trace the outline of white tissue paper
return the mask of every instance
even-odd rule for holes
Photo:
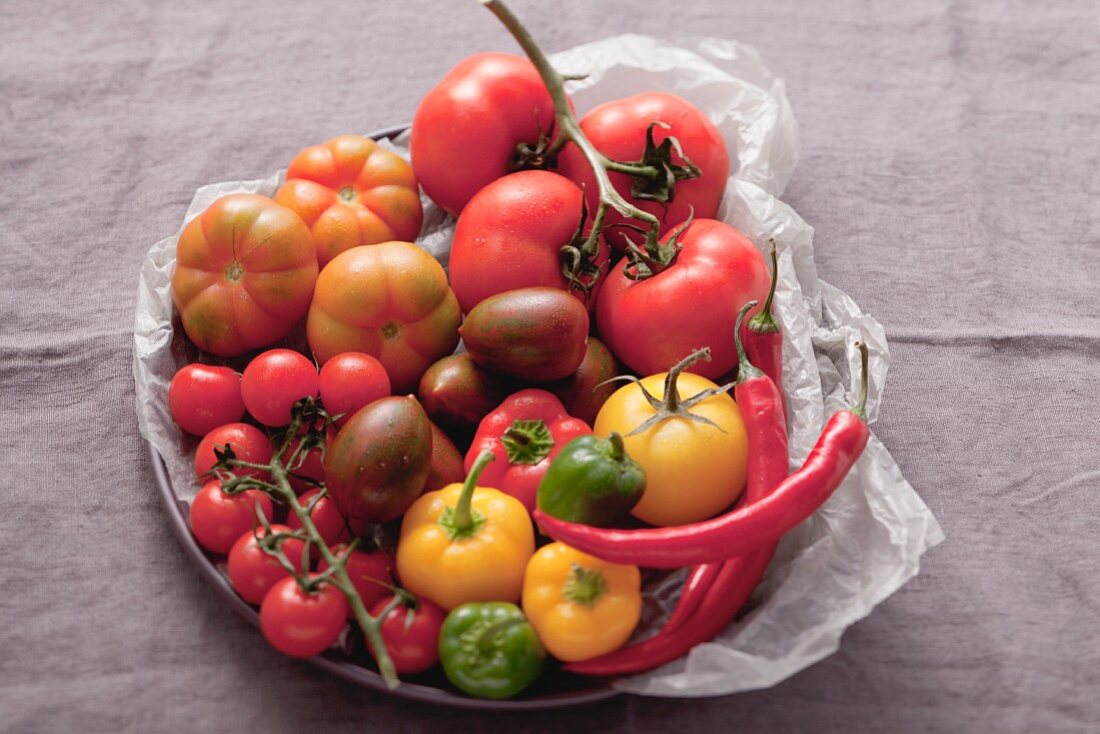
[[[813,229],[779,198],[798,160],[797,127],[781,81],[768,73],[755,49],[732,41],[711,39],[669,42],[638,35],[624,35],[579,46],[550,57],[559,72],[589,75],[568,85],[579,115],[603,102],[651,90],[677,93],[705,111],[724,136],[734,164],[718,217],[743,231],[765,252],[771,236],[779,244],[779,280],[774,308],[784,332],[783,380],[788,402],[792,469],[805,459],[828,415],[856,401],[859,357],[853,343],[863,340],[870,347],[869,421],[875,419],[890,360],[884,329],[844,293],[817,278],[813,255]],[[688,656],[649,673],[615,681],[616,688],[637,694],[686,697],[716,696],[772,686],[836,651],[842,632],[918,572],[920,555],[945,538],[935,518],[913,490],[884,446],[872,435],[866,451],[842,485],[822,509],[784,538],[744,617],[727,627],[714,641],[696,647]],[[167,389],[171,376],[187,359],[178,334],[174,334],[170,282],[178,233],[152,246],[141,270],[135,325],[134,366],[140,431],[165,460],[174,489],[182,499],[191,499],[198,487],[185,441],[167,411]],[[654,633],[674,605],[684,571],[654,576],[646,587],[646,612],[636,640]],[[284,178],[281,172],[264,179],[206,185],[197,191],[186,214],[184,225],[219,197],[236,191],[272,195]],[[425,225],[418,243],[446,266],[454,221],[425,197]],[[407,159],[407,133],[386,143]]]

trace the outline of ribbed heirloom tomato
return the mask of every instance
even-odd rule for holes
[[[716,215],[729,175],[729,154],[718,130],[702,111],[678,96],[657,92],[649,92],[602,104],[589,112],[580,121],[581,129],[596,148],[607,157],[622,162],[641,161],[646,147],[646,130],[654,122],[665,123],[652,128],[654,144],[660,146],[666,138],[675,137],[684,153],[671,152],[671,163],[681,165],[685,157],[700,170],[700,176],[678,181],[674,187],[674,196],[666,203],[631,196],[633,181],[629,175],[612,171],[609,176],[614,187],[636,206],[656,216],[662,222],[662,233],[687,219],[693,210],[695,217],[710,218]],[[590,165],[575,146],[566,146],[559,158],[559,172],[584,188],[590,210],[594,211],[598,201],[598,188]],[[606,217],[606,226],[623,223],[627,219],[612,209]],[[626,241],[621,233],[607,239],[612,248],[622,250]],[[619,228],[611,228],[611,232],[625,233],[640,244],[641,235]]]
[[[522,167],[516,159],[518,145],[525,144],[534,150],[541,136],[550,136],[554,123],[553,102],[533,64],[527,59],[505,53],[479,53],[460,62],[424,97],[414,116],[410,144],[412,163],[417,177],[425,192],[440,206],[457,216],[473,195],[490,182]]]
[[[297,213],[261,195],[233,194],[220,198],[187,225],[178,239],[176,268],[172,278],[173,299],[188,337],[201,349],[220,356],[231,357],[269,345],[287,335],[308,310],[318,270],[313,237]]]
[[[379,359],[390,377],[394,391],[401,394],[414,391],[422,374],[436,360],[454,351],[459,339],[458,331],[461,315],[457,299],[449,287],[444,269],[426,251],[410,243],[397,241],[353,248],[337,256],[321,273],[307,320],[307,337],[315,358],[323,366],[332,356],[349,351],[363,352]]]
[[[288,166],[285,183],[273,198],[300,215],[314,236],[319,264],[322,268],[336,255],[352,247],[394,240],[414,240],[419,233],[422,222],[422,209],[416,179],[410,164],[394,153],[379,146],[374,140],[359,135],[340,135],[321,145],[310,146],[299,153]]]

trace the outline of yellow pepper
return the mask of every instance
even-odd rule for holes
[[[629,639],[640,619],[642,607],[641,576],[637,566],[608,563],[555,541],[543,547],[530,558],[525,574],[522,601],[524,611],[546,649],[559,660],[573,662],[589,659],[620,648]]]
[[[534,534],[530,517],[522,502],[496,489],[476,486],[478,476],[494,455],[486,450],[478,458],[463,484],[451,484],[440,490],[424,494],[407,510],[402,523],[396,559],[398,573],[404,587],[414,594],[425,597],[448,610],[467,602],[496,601],[516,602],[520,597],[526,565],[534,550]]]

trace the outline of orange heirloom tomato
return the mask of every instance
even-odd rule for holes
[[[285,183],[275,195],[275,201],[290,208],[300,215],[314,235],[319,264],[322,268],[338,254],[353,247],[395,240],[413,240],[419,234],[422,222],[422,209],[417,182],[411,165],[396,154],[379,146],[374,140],[356,135],[341,135],[321,145],[310,146],[299,153],[288,166]]]
[[[264,196],[249,194],[232,194],[220,198],[187,225],[178,240],[172,287],[173,298],[187,336],[201,349],[228,358],[270,345],[287,335],[308,311],[318,271],[314,239],[298,214]]]
[[[422,375],[433,362],[453,352],[459,340],[458,330],[461,314],[457,299],[448,285],[445,272],[436,260],[424,250],[410,243],[396,241],[352,248],[334,258],[321,272],[307,319],[307,335],[310,347],[319,364],[340,353],[353,351],[366,353],[380,360],[391,380],[395,394],[414,392]]]

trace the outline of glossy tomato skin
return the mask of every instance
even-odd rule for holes
[[[534,146],[540,137],[553,129],[554,118],[553,103],[533,64],[526,58],[509,54],[489,52],[476,54],[460,62],[424,97],[414,116],[410,144],[413,169],[423,189],[440,207],[457,216],[471,198],[484,186],[514,170],[511,165],[517,145],[524,143]]]
[[[678,139],[686,157],[700,169],[701,176],[676,182],[673,200],[667,204],[636,199],[630,195],[633,180],[625,174],[610,171],[609,176],[616,189],[634,205],[658,217],[662,224],[662,234],[687,219],[693,209],[695,218],[712,218],[716,216],[730,172],[729,153],[719,131],[702,111],[676,95],[657,92],[649,92],[602,104],[585,115],[580,122],[581,129],[597,149],[612,160],[629,162],[641,160],[645,149],[646,130],[652,121],[666,122],[671,128],[654,127],[653,136],[656,144],[671,136]],[[594,212],[598,199],[598,189],[590,167],[576,146],[567,146],[559,157],[559,171],[585,189],[590,210]],[[620,251],[626,246],[623,233],[608,237],[611,247]],[[612,209],[607,215],[605,227],[628,221]],[[625,232],[640,245],[641,237],[621,228],[612,228],[610,232]],[[682,158],[673,152],[673,163],[682,164]]]
[[[624,275],[620,266],[613,269],[597,303],[597,321],[601,336],[617,357],[636,374],[646,376],[663,372],[698,348],[711,347],[713,360],[696,362],[687,370],[715,379],[729,372],[737,363],[733,334],[737,313],[747,300],[756,299],[762,303],[769,289],[770,277],[764,258],[752,242],[732,226],[717,220],[695,219],[679,238],[683,248],[668,269],[644,280],[632,281]]]
[[[319,267],[323,267],[337,254],[358,245],[368,245],[393,240],[414,240],[419,234],[422,222],[422,208],[415,176],[410,164],[372,139],[357,135],[340,135],[323,144],[307,147],[290,162],[285,182],[273,199],[296,212],[310,229],[315,241]]]
[[[220,198],[186,226],[178,239],[175,270],[172,277],[172,295],[186,334],[197,347],[225,358],[268,346],[286,336],[308,311],[319,269],[312,235],[298,214],[262,195],[232,194]]]
[[[424,486],[422,493],[439,490],[450,484],[462,482],[466,476],[463,457],[449,437],[433,422],[431,426],[432,444],[429,473]]]
[[[449,262],[451,285],[465,313],[490,296],[510,290],[534,286],[554,287],[570,292],[585,303],[583,291],[572,288],[562,272],[561,247],[571,244],[580,224],[583,194],[580,188],[567,178],[547,171],[531,170],[510,174],[489,184],[475,195],[463,210],[456,225]],[[606,273],[608,254],[607,247],[601,236],[596,264]],[[591,229],[591,210],[586,224],[585,235]],[[595,304],[594,290],[587,302]]]
[[[384,644],[399,674],[414,674],[426,671],[439,661],[439,636],[446,614],[442,608],[425,598],[419,598],[415,610],[399,604],[388,613],[381,623],[381,632]],[[389,596],[377,602],[370,610],[373,617],[381,614],[394,597]],[[375,654],[373,648],[369,647],[371,654]]]
[[[394,565],[393,559],[382,550],[375,550],[369,553],[356,549],[348,556],[346,545],[340,545],[331,549],[338,558],[347,558],[345,568],[364,605],[369,610],[378,600],[391,596],[393,583],[392,572]],[[323,558],[318,564],[318,573],[323,572],[329,567]],[[349,605],[348,615],[349,619],[355,616]]]
[[[200,545],[213,553],[226,554],[240,537],[260,524],[257,514],[257,505],[269,522],[273,516],[273,505],[271,499],[261,491],[253,489],[231,495],[222,492],[220,480],[212,479],[204,484],[191,503],[188,520],[192,531]]]
[[[508,378],[496,374],[478,365],[466,352],[447,356],[435,362],[423,375],[418,388],[418,399],[432,421],[445,431],[463,449],[467,448],[481,420],[508,396],[520,388],[520,384]]]
[[[169,405],[172,416],[181,429],[193,435],[202,436],[221,425],[241,421],[245,408],[241,393],[241,374],[227,367],[201,364],[187,364],[175,373],[169,385]]]
[[[545,387],[560,399],[569,414],[591,425],[605,401],[620,385],[606,382],[619,375],[619,369],[616,359],[608,347],[596,337],[588,337],[584,358],[575,373],[563,380],[549,384]]]
[[[245,405],[252,416],[261,423],[270,427],[282,427],[291,423],[291,411],[295,402],[304,397],[314,397],[318,395],[320,382],[317,370],[312,361],[301,353],[288,349],[272,349],[264,352],[253,359],[244,370],[241,387]]]
[[[401,393],[414,391],[421,376],[432,362],[454,351],[459,339],[460,308],[441,265],[424,250],[409,242],[388,242],[382,244],[352,248],[331,261],[318,278],[316,292],[307,319],[307,337],[315,358],[322,366],[335,355],[350,351],[364,352],[378,358],[385,368],[395,391]]]
[[[291,657],[308,657],[319,654],[334,644],[344,627],[347,613],[347,604],[343,595],[333,586],[326,584],[313,594],[305,593],[294,578],[288,577],[276,583],[265,596],[261,603],[260,614],[261,629],[268,642],[279,651]]]
[[[251,604],[260,605],[266,593],[279,581],[290,576],[277,559],[264,552],[257,543],[256,536],[263,537],[267,535],[267,529],[259,527],[244,534],[234,543],[228,554],[227,569],[231,583],[239,595]],[[281,549],[294,568],[299,572],[306,570],[303,566],[302,559],[305,542],[295,538],[287,538],[281,542]],[[291,532],[291,528],[285,525],[271,524],[271,533]]]
[[[325,543],[330,546],[350,541],[353,535],[348,520],[331,497],[325,496],[317,500],[309,515]],[[303,493],[299,498],[299,502],[304,506],[314,501],[315,497],[320,493],[320,489],[313,489]],[[296,513],[291,512],[288,516],[287,525],[293,529],[299,529],[302,525]]]
[[[336,423],[341,427],[358,410],[373,401],[392,394],[390,380],[382,363],[373,356],[359,352],[346,352],[335,356],[326,361],[320,372],[320,392],[323,403],[330,415],[343,415]]]
[[[194,459],[194,464],[197,475],[201,478],[209,472],[217,460],[213,449],[223,450],[227,444],[231,447],[237,459],[253,463],[266,464],[270,462],[274,451],[267,436],[254,426],[243,423],[231,423],[217,428],[206,434],[197,447]],[[232,473],[242,476],[259,474],[257,470],[243,469],[236,469]]]

